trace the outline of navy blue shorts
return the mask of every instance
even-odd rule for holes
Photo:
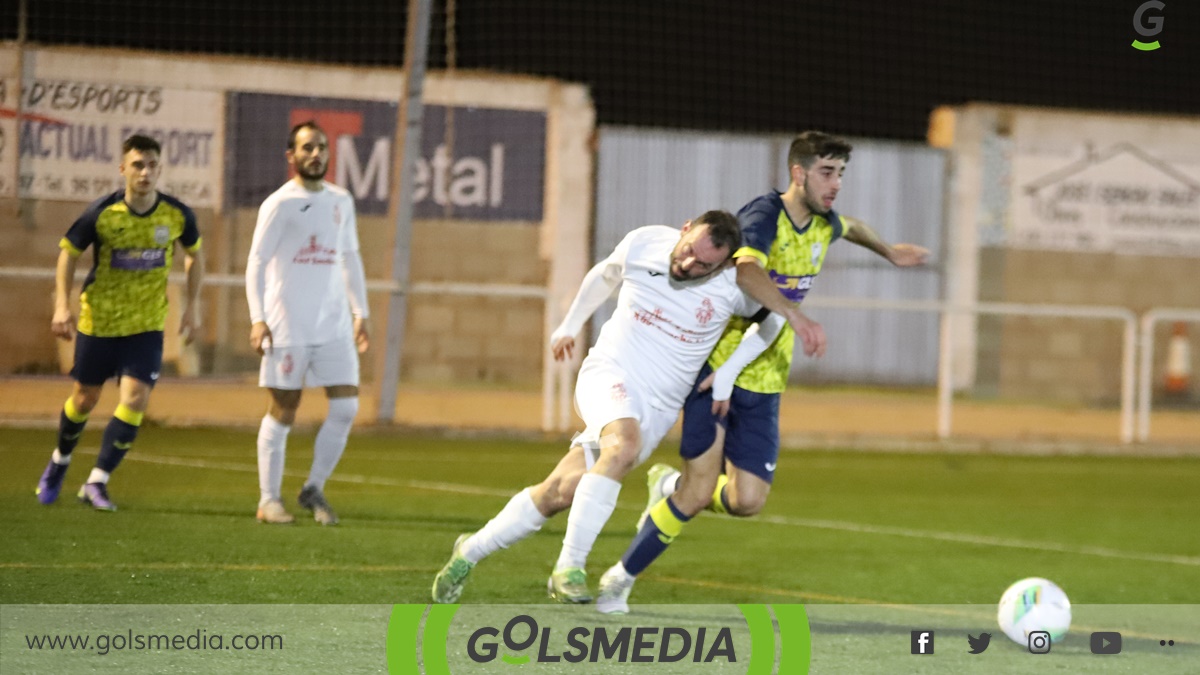
[[[91,386],[103,385],[111,377],[128,376],[153,386],[158,378],[163,356],[163,331],[154,331],[119,337],[96,337],[78,333],[75,337],[75,352],[74,365],[71,372],[72,377],[81,384]]]
[[[760,477],[768,483],[772,483],[778,457],[780,441],[779,430],[779,393],[765,394],[734,387],[728,417],[722,421],[712,414],[712,391],[696,392],[696,386],[713,371],[707,363],[700,372],[684,405],[680,454],[684,459],[694,459],[712,447],[715,440],[717,423],[726,428],[724,454],[726,459],[736,467]]]

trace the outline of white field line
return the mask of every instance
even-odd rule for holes
[[[1200,567],[1200,557],[1126,551],[1096,546],[1074,546],[1042,541],[1032,541],[971,534],[922,530],[892,526],[864,524],[844,521],[799,518],[775,515],[760,515],[742,522],[829,530],[940,541],[964,544],[1089,556]],[[347,483],[407,488],[489,497],[511,497],[514,492],[509,490],[445,482],[413,480],[399,480],[375,476],[367,476],[341,473],[330,477],[330,481]],[[216,462],[141,454],[130,454],[125,460],[172,466],[257,473],[257,466],[237,463]],[[304,478],[306,473],[288,470],[285,475]],[[636,511],[636,507],[617,507]]]

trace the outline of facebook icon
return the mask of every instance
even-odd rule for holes
[[[934,631],[925,631],[915,630],[911,632],[911,654],[930,655],[934,653]]]

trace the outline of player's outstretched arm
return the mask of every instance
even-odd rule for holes
[[[78,257],[71,251],[65,248],[60,251],[56,269],[55,307],[51,327],[52,333],[58,338],[69,341],[73,338],[76,327],[75,319],[70,306],[70,299]]]
[[[871,228],[864,222],[855,218],[844,216],[842,218],[846,228],[842,238],[874,252],[898,267],[908,267],[924,265],[928,260],[929,250],[920,246],[906,243],[888,244]]]
[[[761,260],[753,256],[742,256],[737,259],[737,281],[740,289],[768,310],[783,317],[801,339],[806,356],[824,356],[826,345],[826,338],[823,327],[817,322],[806,316],[797,305],[785,297],[767,273]]]

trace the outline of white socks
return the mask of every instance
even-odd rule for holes
[[[579,481],[568,518],[568,523],[561,553],[555,566],[555,570],[571,567],[585,567],[588,556],[600,532],[614,510],[622,483],[598,474],[587,473]]]
[[[526,488],[510,499],[503,509],[481,529],[466,539],[458,552],[471,563],[477,563],[498,550],[506,548],[539,530],[547,519],[537,509],[530,492],[530,488]]]
[[[93,468],[90,473],[86,483],[107,483],[110,477],[110,473],[98,468]]]
[[[327,417],[319,430],[315,440],[313,462],[305,485],[312,485],[323,491],[325,482],[331,475],[343,454],[359,405],[359,400],[356,396],[329,399]]]
[[[273,499],[280,499],[283,478],[286,443],[290,427],[277,421],[268,413],[262,420],[257,441],[258,462],[260,489],[260,506]]]
[[[69,465],[71,460],[72,455],[63,455],[57,447],[52,454],[52,460],[55,464],[62,465]]]

